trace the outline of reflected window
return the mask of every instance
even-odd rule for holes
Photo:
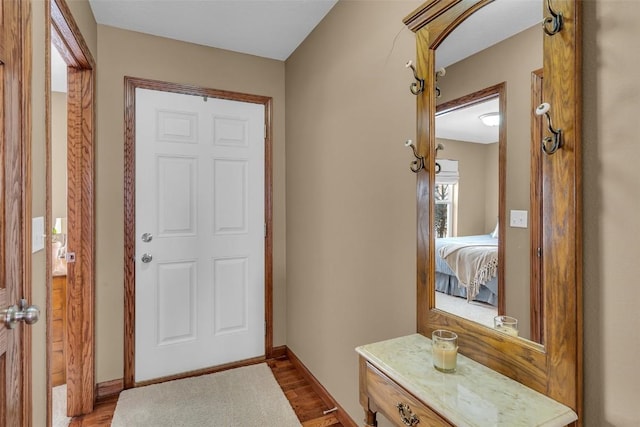
[[[456,236],[457,201],[457,195],[459,183],[458,161],[450,159],[437,159],[437,170],[435,182],[434,200],[435,202],[434,233],[437,238],[450,237]]]
[[[453,233],[454,199],[454,192],[458,184],[436,184],[434,195],[435,204],[434,231],[437,238],[452,237]]]

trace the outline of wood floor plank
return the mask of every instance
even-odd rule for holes
[[[287,357],[267,361],[277,381],[290,403],[303,427],[344,427],[332,412],[324,415],[324,411],[330,410],[314,390],[298,369],[292,364]],[[75,418],[70,422],[70,427],[106,427],[110,426],[117,402],[117,396],[112,396],[96,405],[93,412],[84,416]]]
[[[320,427],[337,426],[341,425],[337,419],[334,414],[327,414],[322,417],[310,420],[302,423],[302,427]]]

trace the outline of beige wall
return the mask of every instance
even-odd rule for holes
[[[46,197],[45,168],[46,151],[45,142],[46,137],[45,114],[45,11],[43,1],[34,1],[32,5],[32,32],[33,44],[32,65],[33,69],[32,82],[32,142],[31,146],[32,198],[32,217],[46,216],[45,204]],[[33,425],[46,426],[46,322],[42,320],[32,327],[32,379]],[[46,280],[45,251],[40,251],[32,254],[32,303],[41,307],[46,307]]]
[[[97,62],[98,56],[97,27],[93,13],[88,0],[65,0],[71,12],[83,38],[93,57]],[[42,0],[34,0],[37,1],[44,1]]]
[[[347,56],[367,71],[363,74],[383,74],[371,66],[388,44],[377,45],[371,41],[387,34],[389,21],[401,19],[402,10],[381,19],[379,10],[390,5],[357,2],[339,3],[323,23],[287,62],[288,269],[289,345],[358,422],[362,417],[357,401],[357,385],[351,350],[355,343],[377,340],[405,331],[408,316],[414,316],[410,303],[400,316],[398,302],[413,298],[404,269],[415,267],[380,252],[391,246],[407,257],[413,256],[403,245],[407,235],[414,232],[413,224],[393,209],[399,197],[412,198],[402,177],[394,178],[403,156],[387,153],[395,144],[382,142],[387,133],[400,127],[411,106],[388,101],[389,91],[406,90],[398,81],[411,82],[400,73],[376,86],[375,90],[352,92],[360,80]],[[640,347],[640,310],[636,309],[640,297],[635,259],[640,256],[638,213],[640,209],[639,125],[640,87],[633,72],[640,64],[633,50],[639,35],[640,3],[629,1],[584,1],[584,172],[585,427],[628,427],[640,425],[640,415],[636,407],[640,397],[640,373],[635,364]],[[349,174],[345,163],[357,157],[357,149],[369,151],[373,161],[386,154],[386,159],[366,176],[374,184],[353,189],[357,174]],[[397,119],[381,122],[379,116],[361,117],[392,103]],[[511,195],[507,202],[515,210],[527,205],[528,190],[520,195]],[[362,207],[364,190],[369,197],[388,200],[372,208],[373,201]],[[318,165],[308,166],[301,159],[317,159]],[[529,112],[527,85],[523,109]],[[508,162],[517,163],[510,145]],[[385,233],[391,223],[394,227],[394,235]],[[511,111],[508,127],[515,127]],[[298,105],[305,108],[305,115],[296,110]],[[404,49],[404,38],[395,43]],[[379,273],[379,277],[370,277],[372,271]],[[522,124],[529,129],[528,117]],[[309,88],[303,92],[305,78]],[[351,111],[359,107],[361,115]]]
[[[285,107],[284,66],[283,62],[185,43],[99,25],[98,30],[98,44],[100,55],[98,62],[97,108],[96,187],[96,260],[96,275],[97,381],[101,382],[123,377],[123,217],[124,97],[124,76],[198,85],[209,88],[241,92],[273,97],[273,161],[274,251],[273,255],[274,311],[274,345],[284,345],[286,341],[285,253],[284,120]]]
[[[637,54],[640,35],[640,1],[584,1],[584,64],[584,114],[583,118],[584,160],[584,255],[585,417],[587,427],[630,427],[640,425],[640,370],[637,365],[640,348],[640,287],[638,283],[638,259],[640,255],[640,226],[638,220],[640,208],[640,141],[640,86],[636,71],[640,66],[640,58]]]
[[[485,222],[484,227],[485,233],[489,233],[493,232],[496,226],[498,218],[499,190],[497,183],[499,182],[499,143],[493,143],[486,145],[484,152],[484,168],[486,172],[484,185],[485,189]]]
[[[461,236],[478,235],[491,233],[495,227],[498,208],[496,195],[498,190],[498,168],[496,143],[490,144],[482,144],[443,139],[438,139],[445,147],[444,151],[439,153],[438,158],[458,160],[459,177],[458,186],[458,196],[457,200],[458,208],[456,235]],[[497,156],[493,160],[491,156]]]
[[[287,176],[288,279],[287,343],[358,422],[363,418],[357,400],[357,371],[353,346],[415,331],[415,234],[414,177],[408,170],[410,155],[401,142],[414,135],[415,100],[407,90],[411,80],[402,64],[414,55],[412,33],[402,29],[401,18],[419,4],[415,2],[341,2],[287,63],[288,122]],[[584,2],[584,213],[585,427],[631,427],[640,424],[637,403],[640,399],[640,371],[635,367],[640,348],[640,315],[636,260],[640,255],[638,215],[640,208],[640,170],[637,166],[640,152],[637,136],[640,132],[640,85],[633,71],[640,66],[638,56],[633,54],[639,34],[640,4],[634,1],[602,0]],[[112,345],[118,348],[99,356],[103,378],[121,374],[121,313],[114,314],[114,332],[105,327],[104,311],[121,307],[121,278],[110,279],[110,273],[121,274],[121,255],[101,259],[111,247],[119,247],[105,235],[105,217],[100,224],[98,266],[101,271],[97,304],[102,313],[97,335],[102,347]],[[121,102],[110,100],[120,94],[102,93],[117,85],[106,76],[107,85],[99,91],[98,126],[116,128],[115,132],[101,130],[98,193],[103,216],[112,212],[103,205],[121,202]],[[44,215],[44,6],[41,0],[33,0],[33,216]],[[41,323],[33,327],[33,426],[45,425],[45,326]],[[41,251],[33,256],[33,301],[45,307],[44,255]],[[86,39],[93,31],[86,1],[72,2],[72,10]],[[284,269],[284,245],[281,241],[277,268]],[[98,73],[113,73],[112,66],[102,64]],[[284,233],[284,213],[279,211],[279,230]],[[121,217],[114,218],[112,228],[121,231]],[[277,163],[281,181],[285,173],[282,160]],[[96,56],[96,37],[88,45]],[[280,133],[278,150],[283,150],[283,129]],[[108,147],[113,134],[116,148]],[[107,169],[110,165],[117,170],[112,176]],[[305,115],[293,106],[307,109]],[[188,71],[172,70],[181,75]],[[148,73],[160,72],[150,67]]]
[[[414,34],[403,28],[402,18],[420,4],[416,1],[395,1],[357,2],[347,1],[338,3],[316,29],[286,62],[287,123],[287,344],[355,420],[361,420],[362,412],[358,403],[357,345],[415,332],[415,256],[416,238],[415,175],[408,169],[413,155],[402,143],[407,139],[415,139],[416,98],[408,91],[413,76],[403,67],[407,60],[415,57]]]

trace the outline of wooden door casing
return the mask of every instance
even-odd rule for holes
[[[139,88],[136,92],[136,381],[140,383],[163,377],[252,358],[264,356],[264,105]],[[152,236],[142,240],[143,233]]]
[[[124,388],[130,388],[140,385],[135,380],[135,243],[136,236],[135,223],[135,89],[140,88],[253,103],[264,105],[265,110],[264,197],[264,217],[265,225],[264,248],[265,255],[264,274],[265,290],[264,294],[265,324],[265,356],[256,359],[256,361],[270,358],[273,354],[273,301],[272,252],[273,248],[272,217],[272,98],[263,96],[211,89],[190,85],[136,78],[126,76],[125,81],[125,133],[124,204],[125,208],[124,257],[124,270],[125,292],[124,305],[125,319],[124,342],[125,357],[124,366]],[[210,372],[210,370],[200,370],[187,374],[192,375]],[[162,380],[174,379],[182,376],[167,377]]]
[[[55,45],[68,66],[67,81],[67,158],[68,232],[67,241],[68,251],[75,253],[75,263],[67,263],[67,308],[66,337],[67,415],[74,416],[90,413],[93,409],[95,394],[95,361],[94,276],[95,272],[94,165],[95,113],[94,102],[95,62],[67,5],[64,0],[48,0],[47,5],[47,41],[46,46]],[[51,218],[51,134],[47,131],[47,218]],[[50,97],[50,84],[47,89],[47,129],[51,128]],[[48,301],[51,302],[51,277],[48,281]],[[48,358],[51,358],[51,342],[48,342]],[[51,266],[49,261],[47,271],[51,273]],[[51,331],[51,320],[49,316],[48,325]],[[51,377],[47,382],[51,386]],[[47,76],[50,80],[50,69]]]

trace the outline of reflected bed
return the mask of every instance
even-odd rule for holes
[[[436,266],[435,285],[436,291],[474,301],[482,302],[497,306],[498,299],[497,261],[498,239],[489,234],[483,235],[443,238],[436,238],[436,257],[435,262]]]

